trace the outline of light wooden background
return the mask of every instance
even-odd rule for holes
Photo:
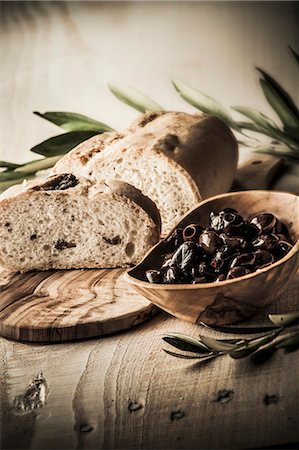
[[[137,115],[136,111],[120,103],[107,89],[107,82],[124,82],[137,88],[146,93],[166,108],[192,111],[192,107],[179,98],[169,80],[173,74],[218,99],[226,105],[245,105],[258,108],[267,113],[269,109],[260,91],[255,65],[262,67],[275,76],[289,91],[293,97],[299,101],[298,69],[287,48],[290,43],[299,52],[299,37],[298,33],[299,7],[297,2],[79,2],[9,2],[1,2],[2,15],[1,38],[1,108],[2,112],[1,129],[1,158],[23,162],[33,157],[28,148],[58,132],[58,128],[32,115],[31,111],[62,110],[80,112],[98,118],[116,128],[123,128]]]

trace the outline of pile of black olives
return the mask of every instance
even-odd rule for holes
[[[148,270],[145,274],[147,281],[154,283],[198,283],[217,282],[237,278],[256,271],[265,267],[280,259],[288,253],[293,245],[286,227],[272,214],[264,212],[258,214],[248,220],[244,219],[235,209],[227,208],[216,213],[212,212],[210,216],[209,227],[204,229],[200,224],[191,224],[184,228],[178,228],[168,237],[165,243],[168,253],[163,255],[164,261],[158,270]]]

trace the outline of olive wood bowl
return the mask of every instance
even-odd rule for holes
[[[129,284],[153,303],[162,309],[178,318],[194,323],[202,322],[212,325],[219,325],[230,324],[254,315],[277,298],[285,289],[286,285],[294,276],[299,264],[299,197],[289,193],[270,191],[240,191],[216,196],[202,202],[193,210],[186,215],[175,228],[184,227],[192,223],[200,223],[203,227],[208,227],[209,214],[228,207],[236,209],[246,218],[264,211],[272,213],[287,226],[292,239],[295,244],[291,251],[281,259],[267,267],[242,277],[215,283],[191,284],[153,284],[146,281],[145,274],[146,270],[159,268],[163,260],[162,254],[167,253],[165,239],[161,241],[149,251],[140,264],[127,272],[125,276]]]

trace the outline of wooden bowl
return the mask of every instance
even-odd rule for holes
[[[294,276],[299,264],[299,197],[293,194],[271,191],[240,191],[216,196],[204,201],[196,208],[186,215],[176,227],[184,227],[189,224],[198,222],[203,226],[208,226],[209,214],[213,211],[218,211],[224,208],[229,207],[237,209],[245,218],[263,211],[272,213],[288,227],[292,239],[295,245],[285,257],[271,265],[258,271],[242,277],[217,283],[193,284],[151,284],[145,280],[145,270],[159,268],[163,260],[162,255],[167,253],[165,239],[152,248],[139,265],[127,272],[126,279],[136,290],[160,308],[181,319],[194,323],[204,322],[211,325],[218,325],[229,324],[254,315],[277,298],[285,289],[286,285]]]

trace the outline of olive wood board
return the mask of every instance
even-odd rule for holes
[[[45,342],[57,342],[95,337],[109,334],[128,329],[150,318],[157,312],[157,308],[127,284],[123,277],[124,269],[55,270],[49,271],[35,271],[23,274],[19,273],[10,273],[0,269],[0,335],[8,338],[22,341]],[[269,156],[257,155],[250,158],[239,166],[233,188],[235,190],[266,188],[273,177],[281,167],[282,160]]]

